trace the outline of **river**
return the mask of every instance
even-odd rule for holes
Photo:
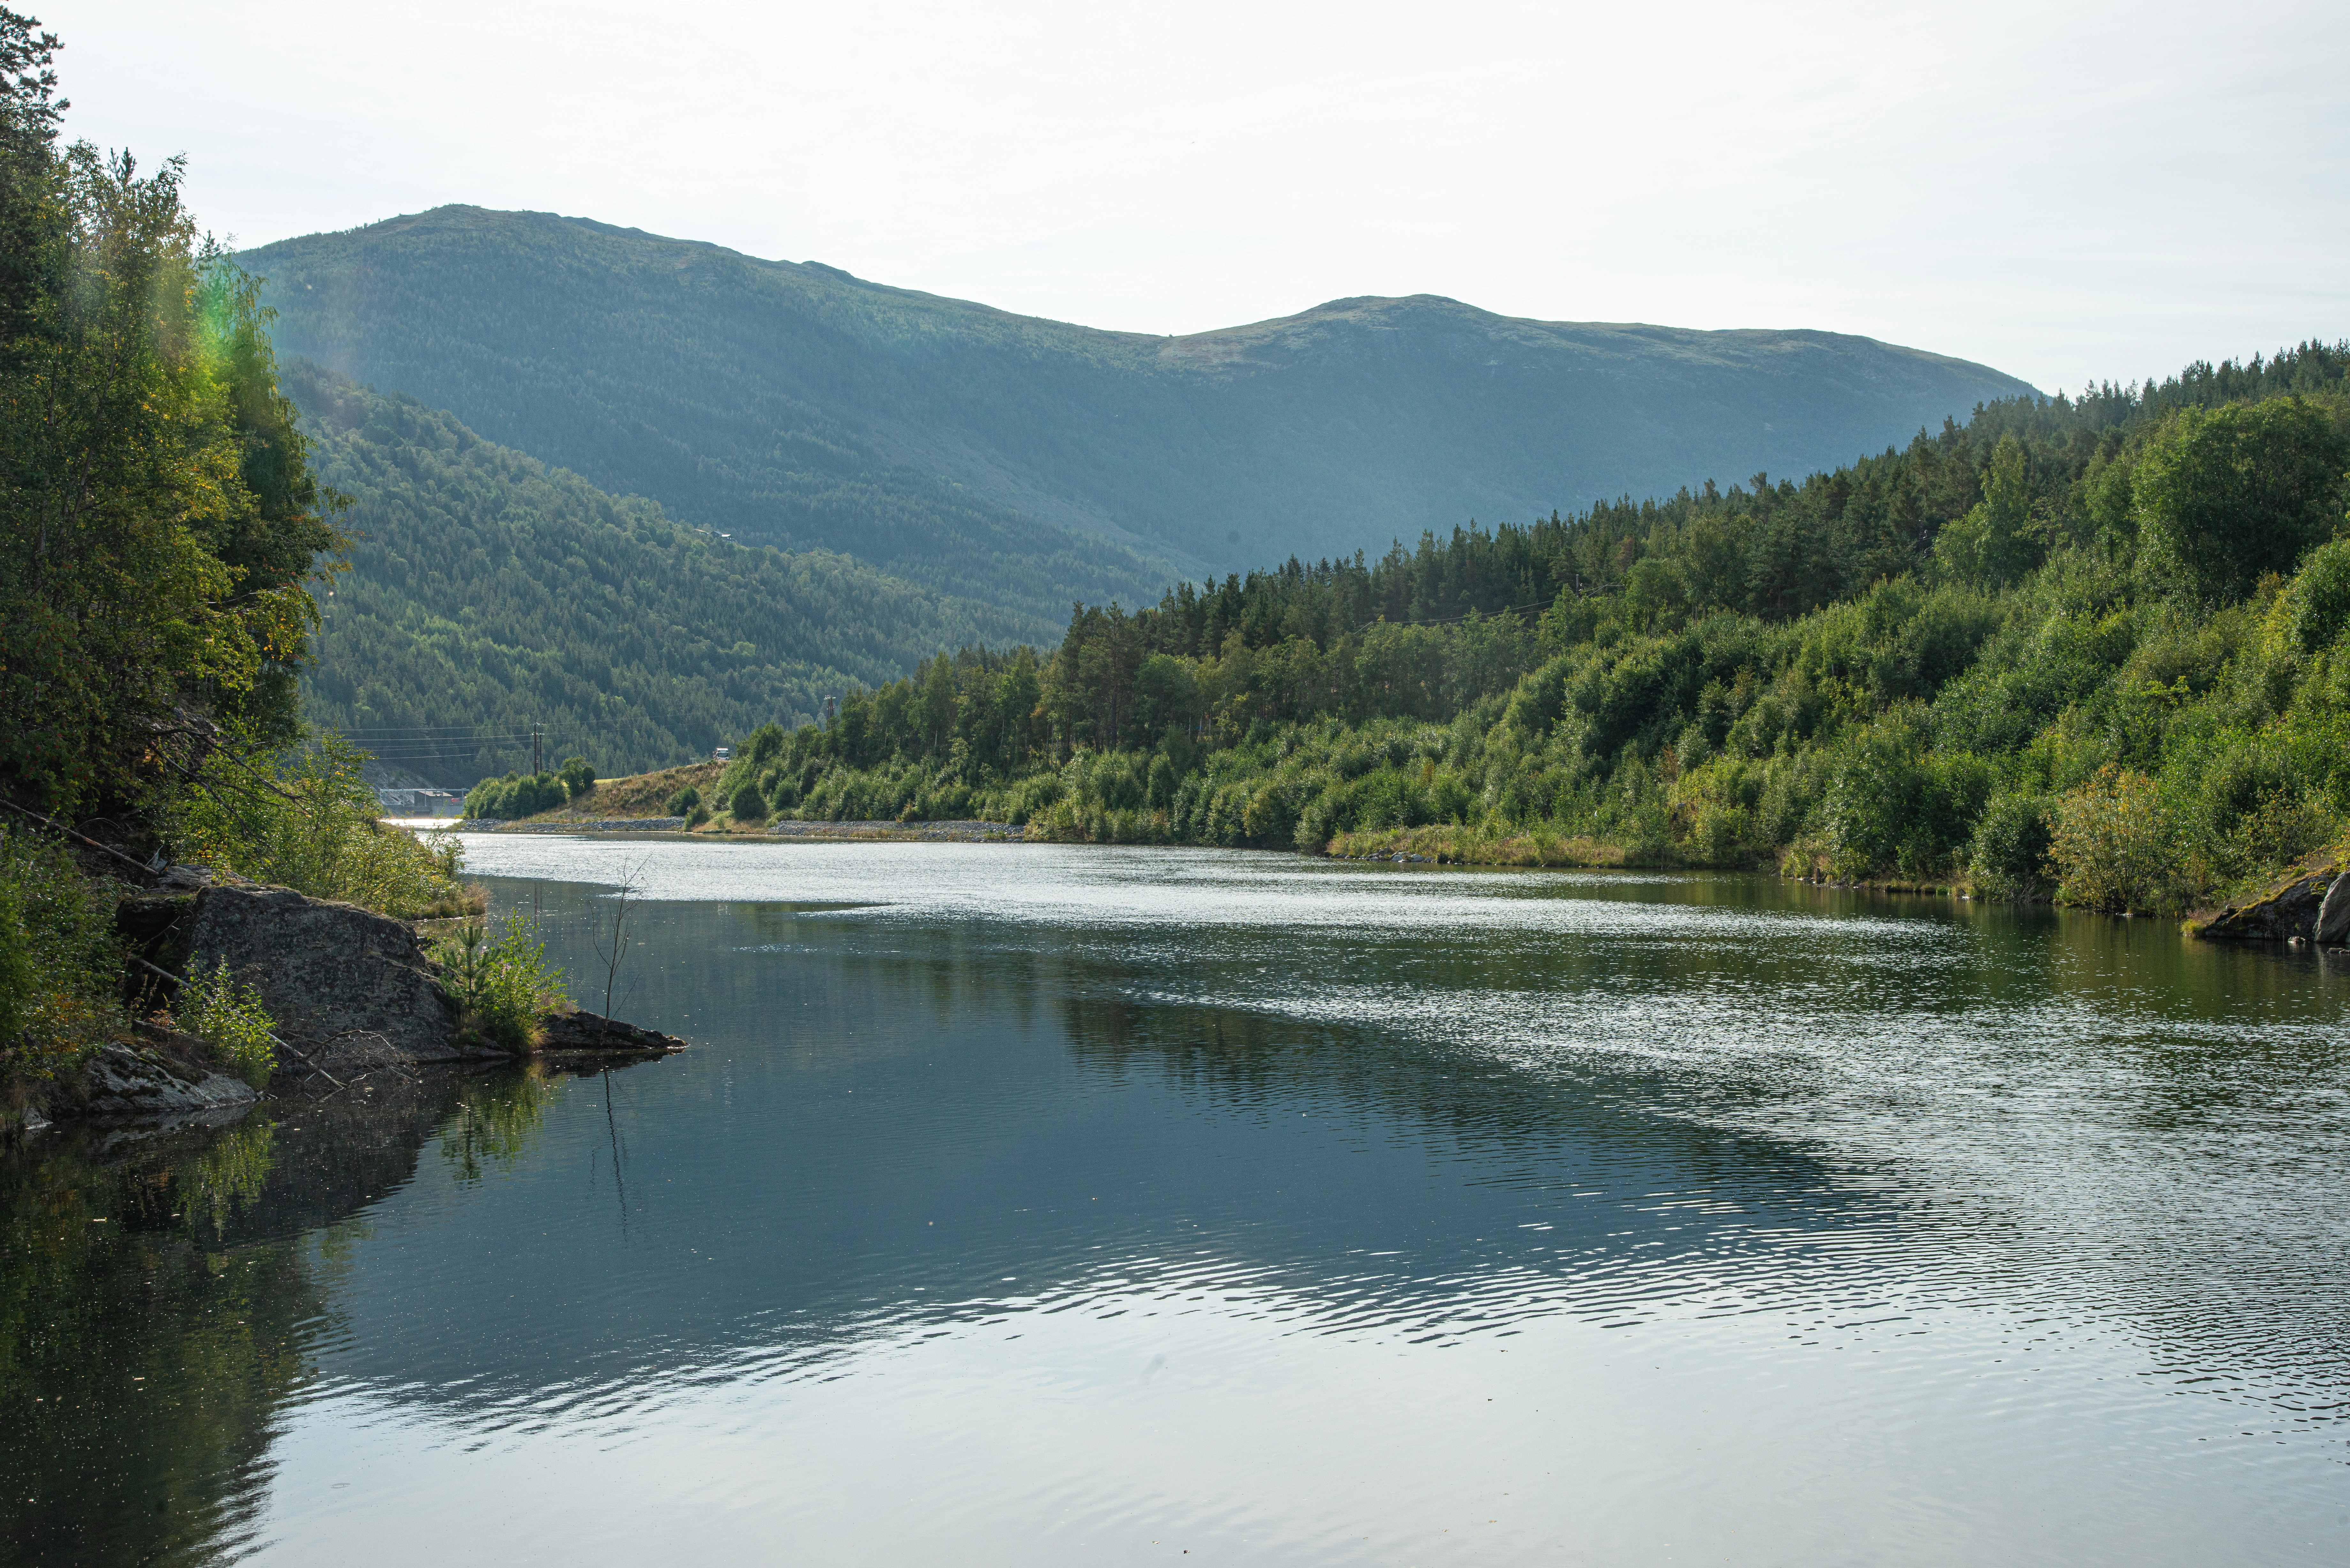
[[[1816,889],[1745,876],[1531,873],[1349,864],[1242,852],[940,844],[747,845],[496,836],[467,841],[497,909],[532,911],[583,1002],[600,1003],[615,884],[639,884],[612,1011],[691,1039],[686,1054],[588,1078],[446,1075],[315,1104],[282,1097],[227,1128],[47,1134],[4,1158],[5,1546],[22,1563],[2334,1563],[2350,1557],[2350,974],[2321,959],[2195,944],[2164,923]]]

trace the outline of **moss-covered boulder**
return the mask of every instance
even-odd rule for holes
[[[2350,856],[2337,855],[2290,868],[2282,877],[2257,896],[2190,923],[2194,934],[2206,939],[2314,942],[2320,945],[2339,945],[2350,940]]]

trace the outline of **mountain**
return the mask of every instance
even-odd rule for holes
[[[906,583],[838,555],[745,545],[677,522],[643,497],[608,495],[577,476],[481,438],[449,413],[361,386],[308,361],[286,360],[280,383],[298,405],[315,472],[353,502],[338,524],[353,539],[349,571],[336,578],[302,695],[307,719],[341,731],[390,765],[452,787],[528,764],[531,724],[541,724],[548,760],[579,753],[606,774],[679,763],[770,720],[811,718],[826,696],[894,678],[936,648],[1054,637],[1056,624]]]
[[[1155,600],[1169,580],[1298,556],[1343,556],[1469,520],[1515,520],[1605,499],[1827,468],[2028,387],[1988,368],[1860,337],[1812,331],[1694,331],[1636,325],[1549,323],[1502,317],[1438,296],[1341,299],[1292,317],[1176,338],[1095,330],[864,281],[820,263],[788,264],[579,219],[451,206],[351,231],[283,241],[239,258],[265,277],[279,349],[448,410],[483,435],[742,539],[845,553],[932,587],[1058,618],[1073,598]]]

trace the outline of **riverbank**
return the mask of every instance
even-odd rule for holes
[[[1534,832],[1503,835],[1455,825],[1435,825],[1413,828],[1349,831],[1332,836],[1322,852],[1330,858],[1510,867],[1622,868],[1631,864],[1623,846],[1584,836],[1559,836]]]
[[[142,878],[85,873],[88,898],[111,907],[112,949],[120,966],[122,1002],[112,1024],[49,1072],[13,1071],[0,1085],[0,1130],[36,1131],[55,1122],[237,1118],[265,1098],[372,1092],[375,1081],[411,1080],[424,1067],[498,1065],[535,1060],[572,1066],[655,1058],[686,1049],[686,1041],[575,1008],[556,983],[560,977],[534,968],[520,992],[497,974],[502,944],[483,941],[457,958],[444,939],[479,918],[408,919],[189,866],[174,866]]]

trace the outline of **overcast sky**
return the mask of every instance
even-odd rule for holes
[[[199,217],[246,245],[455,202],[579,214],[1097,327],[1177,334],[1290,314],[1335,296],[1432,292],[1518,317],[1850,331],[1986,362],[2054,390],[2350,332],[2350,4],[1653,5],[827,5],[376,4],[12,0],[61,35],[69,132],[151,159],[184,152]]]

